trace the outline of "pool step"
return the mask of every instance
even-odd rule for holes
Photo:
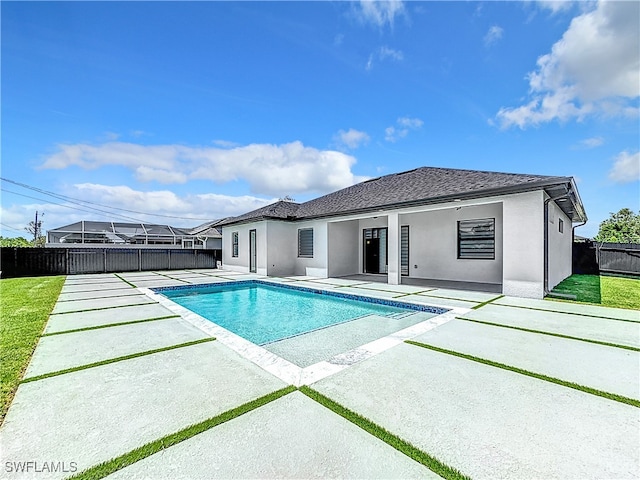
[[[414,315],[420,312],[414,311],[411,311],[407,312],[401,312],[393,313],[386,315],[386,317],[396,319],[401,319]]]

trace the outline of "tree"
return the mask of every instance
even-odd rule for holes
[[[12,238],[8,238],[0,236],[0,247],[32,247],[31,242],[22,237]]]
[[[640,212],[637,214],[627,208],[622,208],[618,213],[611,213],[609,218],[600,223],[599,231],[594,240],[598,242],[631,243],[640,243]]]

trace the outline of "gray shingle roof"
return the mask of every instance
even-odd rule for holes
[[[281,200],[277,202],[236,217],[232,217],[219,225],[222,225],[266,218],[275,218],[284,219],[296,217],[296,213],[300,205],[300,204],[293,202]]]
[[[431,167],[421,167],[413,170],[387,175],[366,181],[300,204],[289,202],[279,202],[228,220],[222,225],[267,218],[274,218],[298,220],[404,206],[405,205],[437,203],[460,199],[531,190],[550,185],[571,182],[570,177],[558,177],[537,175],[504,173]]]

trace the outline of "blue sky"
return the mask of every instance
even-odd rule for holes
[[[44,230],[81,220],[132,220],[186,226],[251,210],[288,195],[301,202],[371,177],[423,166],[433,166],[575,177],[590,221],[576,233],[593,237],[601,220],[623,207],[640,209],[639,100],[640,69],[639,2],[316,2],[2,2],[2,177],[18,184],[2,181],[1,236],[18,236],[37,211],[44,212]]]

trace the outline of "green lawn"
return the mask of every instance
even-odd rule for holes
[[[4,419],[11,401],[46,323],[47,319],[55,304],[65,280],[64,276],[38,277],[7,279],[0,280],[0,425]]]
[[[564,280],[553,289],[553,293],[570,294],[576,295],[576,302],[596,304],[604,306],[632,309],[640,309],[640,279],[636,279],[621,277],[589,275],[574,275]]]

